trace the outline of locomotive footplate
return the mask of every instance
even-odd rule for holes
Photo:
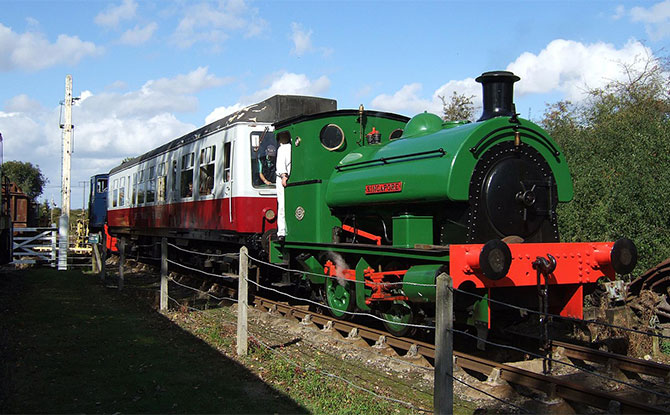
[[[491,299],[491,291],[499,288],[516,287],[534,287],[538,286],[537,273],[538,258],[555,258],[555,267],[544,275],[544,283],[548,290],[556,292],[559,288],[565,292],[561,296],[552,295],[552,309],[565,317],[583,318],[583,285],[597,282],[602,277],[614,280],[616,274],[627,274],[633,269],[637,261],[637,253],[635,247],[630,240],[622,239],[616,242],[586,243],[525,243],[508,245],[511,256],[509,268],[504,277],[497,279],[487,278],[483,270],[487,264],[482,262],[481,253],[485,245],[480,244],[458,245],[450,245],[450,263],[449,272],[456,288],[469,281],[476,288],[487,289]],[[491,262],[497,259],[487,257]]]

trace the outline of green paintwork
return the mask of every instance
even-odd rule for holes
[[[337,279],[327,278],[325,282],[326,299],[328,307],[331,307],[330,312],[336,317],[342,318],[348,315],[345,311],[352,311],[353,307],[351,283],[343,281],[342,285]]]
[[[432,216],[417,216],[408,214],[393,216],[393,246],[400,247],[412,248],[417,244],[427,244],[429,245],[433,243],[433,220]]]
[[[310,272],[310,274],[304,273],[302,278],[310,280],[312,283],[319,284],[323,284],[326,279],[324,276],[313,275],[316,274],[323,274],[324,270],[324,266],[313,256],[309,256],[306,260],[297,260],[302,266],[304,270]]]
[[[311,116],[306,120],[289,124],[276,130],[275,135],[282,131],[290,131],[292,147],[292,166],[289,184],[285,193],[286,197],[287,241],[316,242],[328,243],[332,241],[333,226],[341,226],[340,220],[331,214],[329,207],[325,203],[329,179],[335,167],[346,155],[362,150],[374,149],[389,143],[389,136],[395,130],[404,128],[407,120],[398,115],[364,111],[362,134],[356,111],[343,110]],[[333,151],[328,150],[321,144],[319,136],[321,129],[328,124],[338,125],[344,133],[345,141],[343,146]],[[366,143],[366,134],[371,132],[373,127],[381,133],[381,143],[372,145]],[[296,210],[304,212],[301,220],[296,217]]]
[[[402,285],[404,294],[413,302],[434,302],[436,297],[436,277],[438,274],[439,269],[443,267],[443,265],[437,264],[432,264],[428,265],[417,265],[410,268],[405,275],[403,279],[403,283],[408,283]],[[427,286],[411,285],[413,284],[422,284]]]
[[[362,156],[355,161],[375,161],[367,164],[346,167],[352,163],[345,158],[340,164],[341,170],[333,170],[326,193],[326,202],[330,208],[373,205],[385,203],[424,203],[434,201],[468,201],[471,176],[478,159],[470,150],[484,137],[491,134],[490,138],[479,147],[479,154],[483,154],[486,149],[502,141],[511,141],[515,137],[508,117],[498,117],[486,121],[449,128],[413,139],[399,139],[382,146],[364,148],[355,151]],[[534,148],[546,159],[556,180],[559,202],[568,202],[573,196],[573,188],[566,160],[562,152],[556,157],[548,147],[547,143],[557,149],[557,144],[538,126],[529,121],[521,119],[521,142]],[[365,195],[366,184],[402,182],[402,192]],[[386,162],[382,160],[401,156]],[[538,139],[539,134],[547,139]],[[416,155],[429,152],[434,153]]]
[[[287,257],[287,251],[283,249],[277,241],[270,242],[270,262],[277,264],[283,264],[287,263],[285,256]]]
[[[414,117],[407,123],[404,133],[403,132],[402,138],[414,138],[437,132],[443,128],[443,122],[441,118],[434,114],[425,112]]]
[[[414,323],[414,314],[411,306],[404,301],[395,301],[386,312],[381,313],[381,317],[386,320],[383,324],[389,332],[396,336],[405,336],[414,329],[405,325]],[[394,324],[388,322],[401,323],[403,324]]]
[[[345,245],[329,244],[317,245],[308,243],[286,242],[283,248],[284,251],[312,252],[315,254],[322,252],[333,252],[343,254],[349,254],[358,257],[366,257],[364,256],[379,257],[381,256],[390,259],[397,258],[411,260],[415,260],[418,262],[427,262],[445,264],[449,264],[449,255],[447,251],[435,250],[419,250],[415,249],[399,250],[391,249],[391,246],[384,246],[372,248],[363,245],[354,247]],[[273,242],[273,247],[280,251],[281,247],[277,242]]]
[[[467,324],[473,326],[477,323],[483,323],[488,325],[489,321],[488,322],[489,309],[488,294],[485,294],[482,299],[476,301],[473,305],[473,312],[472,316],[467,319]]]
[[[355,269],[356,273],[356,280],[360,282],[355,284],[356,286],[355,290],[356,296],[356,305],[358,309],[362,310],[367,311],[371,310],[369,306],[365,303],[365,299],[371,294],[371,290],[365,287],[364,280],[364,270],[369,267],[368,261],[367,263],[363,257],[358,262]]]

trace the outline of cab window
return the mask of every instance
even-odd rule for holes
[[[276,176],[276,165],[277,143],[273,132],[265,130],[263,131],[256,131],[251,133],[251,165],[252,183],[254,187],[274,187]]]
[[[96,186],[96,192],[98,193],[102,193],[107,192],[107,189],[108,179],[106,178],[102,179],[97,179]]]

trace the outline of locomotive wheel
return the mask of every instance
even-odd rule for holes
[[[331,278],[327,278],[325,284],[325,299],[331,315],[339,319],[346,320],[351,319],[353,316],[347,313],[353,311],[355,303],[355,294],[349,282],[340,283],[340,281]]]
[[[404,301],[394,301],[392,305],[384,312],[381,313],[381,317],[385,320],[383,323],[385,328],[392,334],[399,337],[404,337],[413,335],[416,331],[416,328],[404,325],[405,324],[413,324],[415,321],[415,314],[411,306]],[[393,324],[395,323],[403,323],[401,324]]]

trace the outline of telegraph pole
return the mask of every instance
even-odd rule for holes
[[[83,186],[83,190],[82,207],[82,211],[83,219],[85,219],[89,216],[87,214],[86,197],[86,190],[88,182],[86,181],[79,181],[78,183]]]
[[[64,107],[65,105],[65,109],[64,113],[65,117],[64,124],[59,127],[63,130],[62,153],[62,174],[61,195],[62,199],[61,206],[62,212],[59,221],[59,247],[58,270],[67,270],[68,262],[69,232],[70,199],[71,185],[70,181],[71,167],[71,142],[73,126],[72,125],[72,105],[73,101],[72,94],[72,76],[67,74],[66,79]]]

